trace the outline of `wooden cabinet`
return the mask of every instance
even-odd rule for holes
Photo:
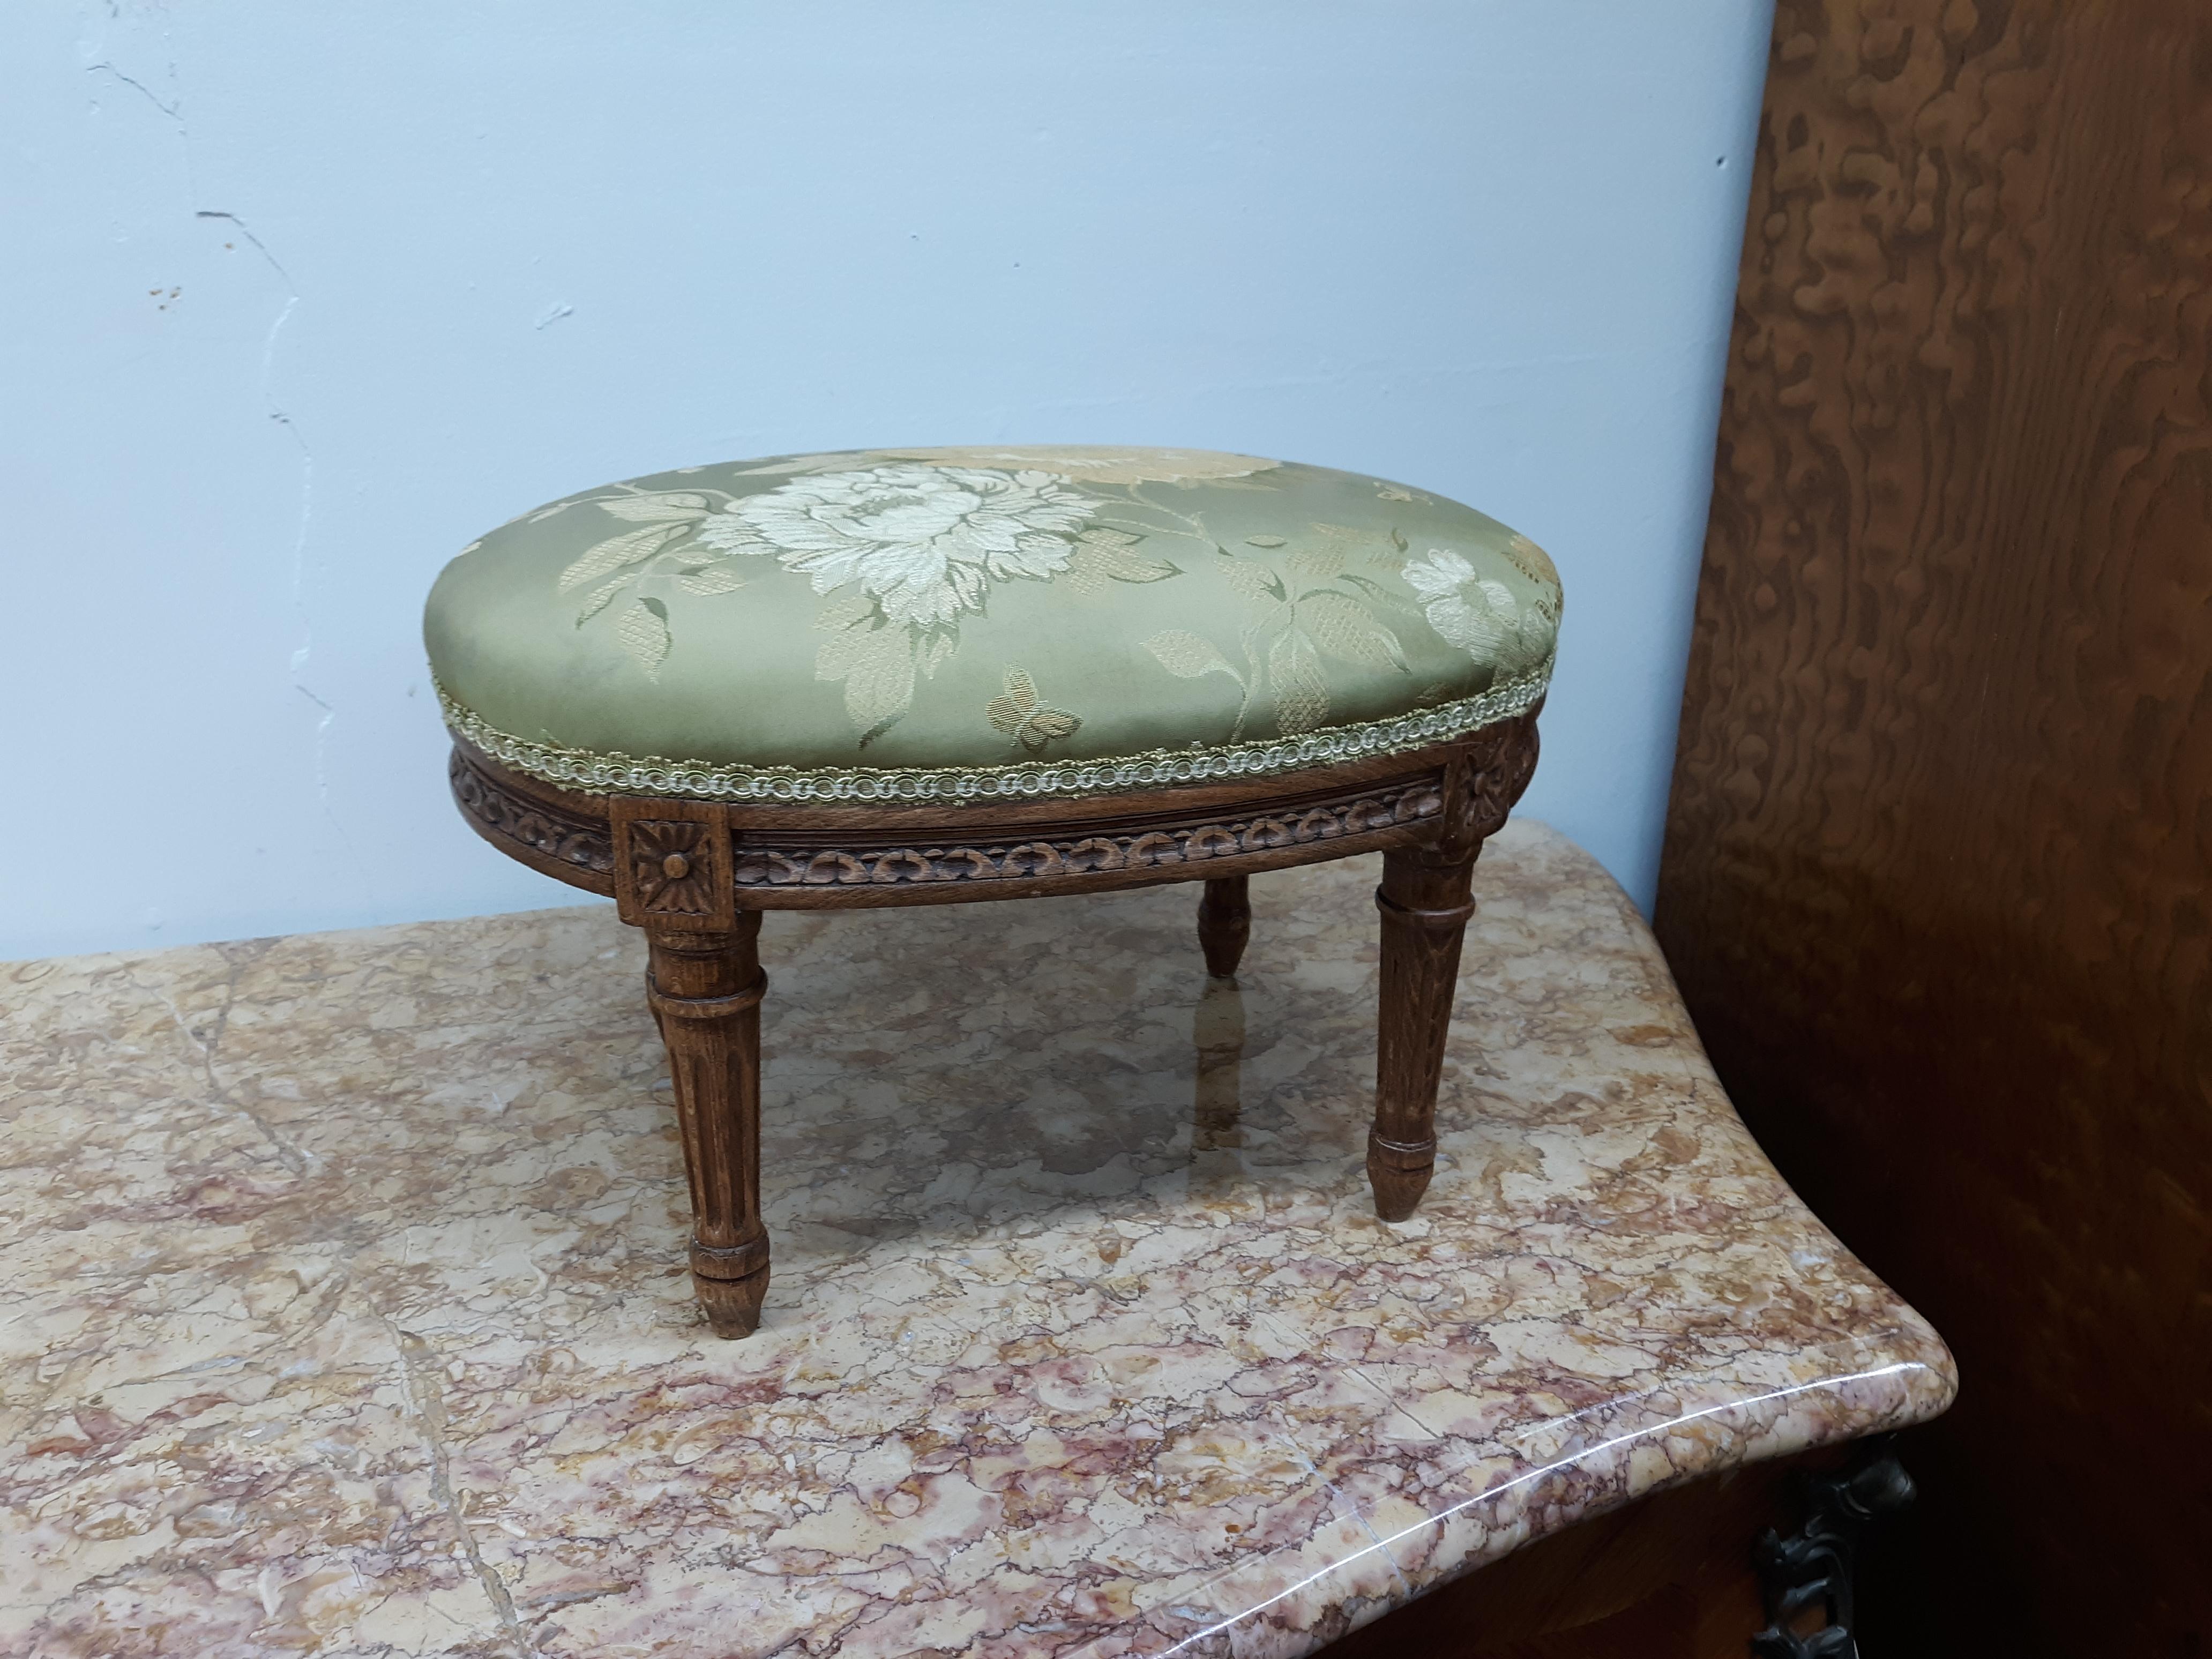
[[[1783,0],[1757,160],[1656,926],[1732,1097],[1784,1171],[1849,1244],[1942,1329],[1961,1364],[1960,1403],[1904,1449],[1924,1496],[1880,1567],[1864,1616],[1869,1653],[2194,1654],[2203,1650],[2212,1535],[2212,9],[2199,0]]]

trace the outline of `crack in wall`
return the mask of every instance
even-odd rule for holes
[[[260,386],[270,419],[284,429],[299,452],[301,471],[300,512],[291,556],[290,596],[301,640],[289,656],[289,667],[292,688],[319,709],[313,750],[313,767],[318,803],[343,847],[373,912],[378,909],[372,881],[347,827],[331,803],[329,762],[330,734],[337,715],[336,707],[306,682],[305,672],[314,650],[314,629],[307,597],[308,555],[314,507],[314,457],[289,410],[278,399],[274,381],[278,337],[302,301],[300,289],[283,264],[241,216],[228,210],[194,209],[196,220],[225,222],[260,255],[284,287],[286,300],[264,337]]]
[[[181,134],[184,126],[179,103],[165,103],[142,82],[118,69],[111,63],[103,60],[85,66],[87,73],[104,73],[141,93],[157,110],[178,124]]]
[[[259,385],[268,418],[286,432],[297,451],[301,471],[299,514],[290,555],[290,595],[300,636],[287,667],[291,687],[318,709],[312,745],[312,765],[317,804],[332,828],[372,915],[381,915],[371,872],[331,799],[330,744],[337,712],[335,704],[309,684],[305,674],[315,647],[315,634],[307,597],[310,546],[315,503],[315,456],[289,409],[278,398],[276,374],[278,343],[304,299],[298,283],[266,242],[237,212],[202,208],[191,131],[173,52],[164,64],[171,95],[165,100],[143,79],[118,66],[103,30],[96,42],[87,40],[85,72],[106,76],[134,91],[173,125],[182,150],[186,205],[197,222],[222,222],[259,255],[282,285],[284,298],[262,342]],[[124,46],[132,44],[127,25]],[[111,9],[108,23],[118,22]]]
[[[491,1603],[495,1617],[523,1659],[538,1659],[537,1652],[522,1626],[505,1582],[483,1557],[452,1484],[450,1452],[445,1442],[446,1416],[442,1391],[438,1382],[434,1354],[425,1340],[379,1316],[398,1346],[408,1395],[422,1423],[424,1448],[430,1460],[433,1494],[452,1521],[462,1550]]]

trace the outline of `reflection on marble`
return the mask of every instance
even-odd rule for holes
[[[680,1157],[635,939],[605,908],[0,967],[7,1233],[0,1359],[0,1653],[52,1655],[1297,1655],[1522,1543],[1656,1486],[1936,1414],[1954,1386],[1942,1343],[1797,1203],[1757,1151],[1713,1081],[1648,933],[1589,858],[1540,826],[1516,823],[1486,854],[1442,1103],[1438,1171],[1416,1218],[1394,1229],[1373,1219],[1362,1164],[1376,966],[1372,860],[1255,878],[1253,939],[1238,987],[1206,982],[1194,931],[1194,886],[1019,903],[768,919],[766,1197],[776,1258],[763,1330],[742,1343],[708,1339],[689,1295]]]

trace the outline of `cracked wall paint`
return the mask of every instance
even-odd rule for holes
[[[572,896],[481,848],[450,809],[416,635],[421,596],[451,552],[521,508],[597,481],[714,458],[876,442],[1138,441],[1243,448],[1405,477],[1494,512],[1558,551],[1576,593],[1531,808],[1577,833],[1641,895],[1655,866],[1747,169],[1714,167],[1753,131],[1767,26],[1764,0],[1704,0],[1625,21],[1606,3],[1294,15],[1241,0],[1199,12],[1147,0],[1119,15],[1129,51],[1074,30],[1011,29],[981,0],[877,17],[863,33],[806,10],[698,18],[398,5],[316,15],[259,0],[199,9],[121,1],[0,14],[0,138],[17,158],[10,208],[39,257],[9,264],[0,301],[37,324],[0,343],[13,398],[1,412],[10,604],[35,623],[0,664],[0,730],[19,776],[120,778],[159,817],[97,812],[70,832],[94,883],[52,882],[49,827],[33,813],[0,823],[0,957],[526,908]],[[653,85],[649,107],[606,91]]]
[[[168,20],[162,13],[128,15],[111,6],[91,20],[82,43],[85,72],[141,99],[172,128],[181,165],[184,209],[195,223],[222,231],[226,252],[245,246],[257,255],[280,287],[273,313],[258,338],[258,386],[267,422],[280,429],[297,460],[297,518],[287,541],[289,599],[296,620],[297,641],[284,659],[294,690],[316,710],[307,765],[316,800],[356,879],[361,901],[372,918],[378,914],[374,875],[355,848],[352,836],[330,799],[329,745],[337,710],[308,680],[307,671],[314,653],[315,633],[311,599],[311,539],[314,513],[314,459],[312,448],[278,388],[279,348],[303,301],[293,276],[259,234],[234,211],[199,206],[199,179],[187,105]],[[183,291],[175,285],[153,290],[165,312]],[[127,69],[116,59],[119,55],[144,56],[146,62]]]
[[[313,769],[317,800],[350,857],[372,916],[380,919],[374,873],[360,856],[346,825],[331,803],[329,781],[329,736],[338,711],[308,684],[305,673],[314,650],[314,625],[307,595],[309,546],[314,506],[314,466],[313,452],[289,410],[279,402],[276,387],[276,356],[280,336],[301,305],[301,295],[288,270],[264,241],[235,213],[196,208],[195,219],[226,222],[260,255],[287,290],[264,337],[262,349],[262,384],[270,420],[281,428],[298,449],[301,473],[298,526],[292,547],[291,599],[298,618],[300,641],[288,657],[295,690],[319,712],[314,728]]]

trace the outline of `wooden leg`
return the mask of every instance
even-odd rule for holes
[[[717,1336],[738,1339],[755,1331],[769,1279],[769,1248],[758,1204],[759,1005],[767,983],[757,955],[760,913],[739,911],[735,930],[726,933],[647,928],[650,948],[647,995],[669,1054],[695,1221],[689,1254],[695,1290]]]
[[[1387,1222],[1410,1218],[1430,1181],[1435,1153],[1434,1111],[1466,924],[1475,908],[1469,896],[1474,854],[1455,858],[1425,848],[1386,853],[1382,883],[1376,893],[1382,924],[1376,1107],[1366,1163],[1378,1215]]]
[[[1206,880],[1198,911],[1199,936],[1210,975],[1221,978],[1233,977],[1247,944],[1250,927],[1248,877],[1238,876]]]

